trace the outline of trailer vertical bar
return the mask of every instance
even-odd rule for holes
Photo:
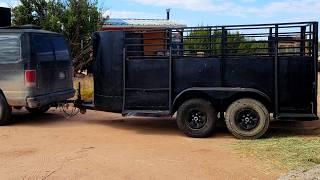
[[[300,36],[301,40],[300,47],[300,56],[304,56],[305,54],[305,50],[306,36],[306,26],[302,26],[301,28],[301,32]]]
[[[269,29],[268,45],[268,53],[271,54],[273,54],[271,53],[275,50],[274,49],[270,48],[274,46],[274,43],[269,40],[272,40],[273,38],[273,29],[271,26]]]
[[[184,29],[180,30],[181,32],[180,31],[181,39],[181,43],[180,41],[181,44],[179,48],[179,51],[176,51],[179,53],[176,55],[180,56],[184,54],[184,44],[183,46],[184,42],[184,37],[183,39],[184,35]],[[180,49],[181,47],[181,51]]]
[[[314,33],[313,35],[314,31],[313,33],[314,29],[311,27],[315,24],[309,24],[309,38],[310,42],[309,40],[309,44],[312,39],[312,42],[310,43],[312,43],[311,46],[313,43],[313,39],[312,38],[314,37]],[[310,47],[310,44],[309,45],[308,43],[309,49],[309,53],[308,51],[309,56],[312,56],[313,47],[314,46]]]
[[[216,43],[215,45],[216,41],[217,28],[216,27],[213,31],[213,40],[214,44],[212,44],[213,46],[213,54],[214,56],[218,56],[217,48],[216,47]]]
[[[221,59],[220,63],[221,61],[220,65],[221,79],[221,87],[223,87],[225,83],[223,82],[225,81],[224,78],[225,77],[224,74],[224,62],[226,50],[225,51],[226,41],[227,35],[225,27],[223,25],[222,29],[221,38],[221,58],[219,59]]]
[[[123,100],[122,109],[122,113],[126,112],[125,111],[126,95],[126,48],[123,48],[123,97],[122,102]]]
[[[225,56],[226,50],[225,48],[227,40],[227,35],[225,27],[222,27],[222,31],[221,35],[222,33],[221,42],[221,55],[224,59]]]
[[[317,115],[317,98],[318,80],[318,22],[314,22],[313,25],[313,48],[314,70],[314,76],[315,80],[314,85],[314,97],[315,101],[313,105],[313,113]]]
[[[279,99],[278,94],[279,96],[278,85],[278,32],[279,28],[277,24],[276,23],[275,27],[274,48],[274,54],[275,58],[274,65],[274,79],[275,77],[274,85],[274,106],[275,104],[274,117],[276,119],[278,119],[279,109]]]
[[[169,92],[168,97],[169,102],[168,100],[169,113],[170,111],[171,113],[172,105],[172,47],[173,39],[172,41],[173,36],[172,29],[169,29],[169,44],[168,42],[169,50],[169,68],[168,85],[168,89],[169,87],[168,94]],[[178,49],[177,47],[174,48]]]
[[[80,102],[81,102],[82,99],[81,94],[81,82],[78,82],[78,92],[77,97]]]
[[[210,45],[209,43],[210,48],[210,52],[209,50],[210,54],[210,57],[214,56],[213,55],[213,48],[212,35],[212,27],[210,27],[209,30],[209,37],[210,35],[209,39]]]
[[[170,55],[169,60],[169,112],[172,112],[172,48],[170,43],[170,51],[169,49],[170,53],[169,51],[170,54],[169,57]]]

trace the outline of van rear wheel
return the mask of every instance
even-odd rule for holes
[[[231,104],[228,108],[226,112],[225,120],[227,127],[232,134],[239,139],[256,139],[262,137],[268,129],[270,120],[270,116],[268,111],[266,107],[260,102],[253,99],[239,99]]]
[[[27,111],[32,114],[42,114],[47,112],[50,108],[50,106],[48,105],[46,106],[45,106],[37,108],[32,108],[26,107]]]
[[[11,121],[11,108],[7,103],[6,99],[0,94],[0,125],[6,125],[10,123]]]
[[[192,99],[183,103],[178,110],[177,115],[177,124],[180,130],[190,137],[201,138],[210,136],[213,133],[215,126],[217,118],[217,114],[214,108],[211,103],[205,100],[201,99]]]

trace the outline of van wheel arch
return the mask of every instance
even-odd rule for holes
[[[2,96],[3,97],[5,101],[8,106],[9,108],[10,106],[5,95],[2,90],[1,88],[0,90],[0,96]]]
[[[8,103],[7,102],[6,98],[3,92],[2,91],[1,89],[0,91],[0,125],[6,125],[10,123],[12,119],[11,118],[11,114],[12,110]]]

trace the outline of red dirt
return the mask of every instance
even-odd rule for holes
[[[33,116],[23,111],[15,113],[16,123],[10,126],[0,127],[0,179],[103,179],[232,179],[274,179],[281,174],[276,170],[270,172],[266,166],[256,160],[241,157],[227,145],[236,141],[228,132],[218,132],[215,136],[205,139],[196,139],[185,137],[177,128],[173,119],[157,119],[135,118],[125,119],[116,114],[90,111],[85,115],[80,115],[67,120],[57,111],[51,111],[47,114],[37,117]]]

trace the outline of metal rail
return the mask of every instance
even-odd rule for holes
[[[260,24],[250,25],[211,26],[199,27],[153,29],[125,31],[125,48],[123,52],[123,56],[124,70],[123,75],[124,83],[123,85],[125,90],[126,74],[126,61],[133,60],[169,60],[169,110],[171,110],[172,98],[172,60],[182,58],[196,58],[209,60],[215,58],[221,59],[220,68],[221,75],[224,75],[224,59],[247,56],[260,57],[269,57],[274,59],[274,118],[280,117],[279,106],[279,80],[278,76],[279,70],[279,57],[288,56],[298,56],[311,57],[314,62],[314,81],[317,82],[318,37],[318,22],[298,22],[296,23]],[[314,94],[316,100],[317,98],[317,84],[314,84]],[[313,112],[317,112],[317,104],[313,101]],[[125,109],[125,91],[124,89],[123,96],[124,111]],[[221,87],[224,87],[224,77],[221,77]]]
[[[314,34],[319,30],[314,28],[318,22],[299,22],[295,23],[260,24],[259,24],[247,25],[213,26],[178,28],[169,28],[126,31],[125,36],[126,59],[140,59],[151,58],[159,59],[159,58],[172,56],[172,58],[189,57],[219,57],[224,58],[240,56],[266,56],[275,57],[275,49],[274,45],[277,44],[277,56],[305,56],[316,57],[315,49],[317,41]],[[173,55],[170,55],[170,48]]]

